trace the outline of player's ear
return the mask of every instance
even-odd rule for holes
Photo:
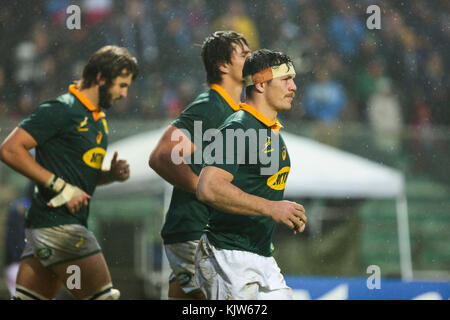
[[[264,83],[259,83],[255,84],[255,89],[258,91],[256,92],[263,93],[264,93],[265,89],[265,83],[263,82]]]
[[[98,84],[100,86],[105,85],[106,81],[103,78],[101,72],[98,72],[96,78],[96,84]]]
[[[229,64],[227,63],[219,63],[218,66],[219,69],[222,73],[227,74],[229,73]]]

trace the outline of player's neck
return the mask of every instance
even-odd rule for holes
[[[262,114],[274,122],[277,118],[278,112],[270,106],[264,98],[258,95],[255,96],[250,99],[248,99],[245,103],[249,105],[257,110]]]
[[[99,93],[98,86],[94,86],[92,87],[83,89],[79,89],[79,92],[85,96],[97,109],[100,109],[99,104]]]
[[[235,103],[239,104],[242,91],[243,84],[240,84],[225,77],[219,85],[228,93]]]

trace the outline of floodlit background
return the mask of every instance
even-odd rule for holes
[[[341,163],[326,153],[318,158],[315,178],[324,186],[317,192],[308,192],[308,188],[289,193],[289,198],[302,203],[307,210],[308,226],[303,234],[295,237],[283,226],[279,227],[274,239],[276,259],[284,275],[291,277],[368,278],[367,268],[372,265],[379,266],[383,279],[430,280],[449,283],[450,277],[450,139],[449,70],[450,2],[444,0],[428,1],[270,0],[246,1],[166,0],[89,0],[79,1],[51,0],[2,1],[0,11],[0,141],[43,101],[64,93],[72,82],[80,77],[81,70],[90,54],[106,44],[125,45],[139,60],[141,73],[130,89],[128,99],[116,104],[108,113],[110,144],[137,134],[160,129],[176,118],[188,103],[205,88],[205,77],[200,57],[200,48],[205,36],[216,30],[231,29],[243,33],[252,49],[266,48],[285,52],[293,58],[297,73],[297,91],[292,110],[279,116],[287,132],[358,156],[397,173],[404,183],[395,196],[347,193],[345,176],[339,196],[328,191],[332,174],[345,172]],[[149,168],[141,177],[142,187],[124,183],[113,191],[101,190],[91,203],[90,229],[96,234],[112,273],[113,280],[125,299],[163,299],[167,283],[167,265],[161,250],[160,230],[164,219],[164,206],[170,191],[161,183],[144,183],[157,180]],[[0,171],[0,270],[6,262],[6,219],[8,211],[25,192],[28,181],[1,163]],[[68,30],[66,9],[71,3],[81,7],[81,30]],[[381,10],[381,29],[369,30],[366,24],[368,18],[367,7],[375,3]],[[138,145],[144,165],[155,141],[141,139]],[[376,177],[365,180],[375,190],[391,189],[393,185],[378,185]],[[0,298],[9,298],[2,272],[0,278]],[[308,149],[299,148],[290,156],[301,161]],[[287,183],[301,187],[303,182],[301,174]],[[348,182],[356,179],[359,171],[348,170]]]

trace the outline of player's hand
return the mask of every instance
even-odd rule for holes
[[[67,203],[66,202],[66,206],[71,213],[73,214],[79,211],[84,206],[88,206],[89,202],[87,201],[92,197],[79,189],[79,190],[83,193],[73,198]]]
[[[281,201],[272,201],[271,203],[270,210],[272,219],[278,223],[284,224],[293,230],[294,234],[296,234],[304,231],[306,224],[307,219],[305,210],[303,206],[295,202],[285,200]]]
[[[69,212],[73,214],[80,210],[84,206],[88,206],[89,202],[87,201],[92,197],[86,193],[82,190],[75,186],[66,183],[62,191],[50,200],[47,205],[51,207],[59,207],[65,204],[69,211]]]
[[[126,160],[118,160],[118,152],[116,151],[111,162],[110,173],[111,177],[113,181],[125,181],[129,178],[130,174],[129,165]]]

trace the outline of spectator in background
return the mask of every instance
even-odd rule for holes
[[[355,73],[354,78],[350,81],[350,85],[352,96],[355,100],[357,107],[358,117],[360,121],[367,122],[367,115],[365,111],[367,106],[367,102],[369,98],[376,90],[377,81],[383,78],[385,69],[383,60],[379,58],[374,58],[366,65]]]
[[[34,78],[34,70],[36,70],[36,63],[37,57],[36,48],[35,44],[31,41],[25,40],[18,45],[15,49],[15,60],[16,68],[14,76],[14,79],[17,84],[22,85],[26,83],[32,82]]]
[[[144,70],[156,60],[159,54],[153,24],[153,20],[148,7],[148,3],[141,0],[131,0],[124,3],[124,10],[125,14],[122,12],[108,21],[108,26],[105,32],[106,41],[112,44],[126,47],[132,55],[136,56],[141,65]]]
[[[112,44],[125,47],[129,50],[132,55],[137,57],[143,73],[151,73],[156,71],[160,68],[159,51],[155,31],[154,33],[153,17],[151,14],[148,1],[136,0],[131,0],[122,3],[124,9],[119,11],[108,19],[104,26],[99,26],[104,34],[106,42]],[[150,87],[154,87],[154,84],[144,79],[137,79],[134,87],[130,88],[129,99],[120,102],[112,112],[116,116],[126,115],[131,116],[133,115],[138,116],[145,107],[145,102],[141,99],[140,94],[144,94]]]
[[[305,88],[303,104],[308,118],[314,120],[330,123],[333,123],[337,121],[346,104],[346,95],[343,86],[338,82],[330,78],[329,71],[320,67],[319,68],[316,73],[316,80]]]
[[[434,137],[433,137],[432,114],[430,106],[425,102],[423,90],[417,87],[413,92],[413,101],[412,124],[414,129],[412,132],[413,136],[410,145],[415,156],[413,159],[413,168],[415,172],[429,172],[431,163],[430,160],[430,155],[433,148],[433,143]]]
[[[414,102],[409,92],[418,87],[424,87],[425,99],[433,114],[433,124],[450,125],[450,113],[448,109],[449,63],[445,57],[450,47],[448,3],[444,1],[429,2],[417,0],[399,3],[394,1],[380,0],[378,4],[382,9],[382,30],[368,30],[365,25],[366,9],[371,0],[358,1],[340,0],[315,1],[291,0],[229,1],[229,10],[223,10],[223,3],[204,0],[135,0],[125,1],[103,0],[81,0],[74,2],[82,8],[82,30],[69,30],[65,27],[66,9],[73,2],[66,0],[21,0],[20,2],[3,1],[0,13],[0,55],[7,91],[6,103],[10,105],[9,114],[21,114],[18,108],[23,90],[42,100],[50,98],[49,92],[63,92],[67,83],[81,76],[73,74],[73,51],[79,61],[85,61],[93,51],[106,44],[116,44],[125,46],[136,54],[142,63],[143,79],[155,78],[157,82],[139,80],[130,92],[129,108],[137,117],[151,114],[160,118],[168,116],[162,103],[160,88],[164,86],[176,92],[184,78],[194,79],[195,91],[200,91],[203,75],[193,48],[214,28],[222,29],[226,26],[245,34],[253,48],[264,47],[285,51],[294,59],[299,77],[310,72],[322,57],[330,57],[337,63],[337,56],[344,65],[335,73],[326,62],[326,68],[351,94],[346,109],[356,103],[357,119],[363,123],[367,123],[365,108],[375,88],[373,61],[382,58],[382,74],[392,80],[400,97],[406,100],[401,104],[408,107]],[[144,104],[151,92],[155,97],[151,98],[152,108]],[[121,113],[116,109],[109,116],[120,117]],[[55,80],[42,85],[42,78]],[[369,65],[371,70],[362,71]],[[0,104],[6,105],[2,97]]]
[[[335,0],[336,10],[336,14],[331,19],[329,23],[329,33],[334,44],[340,54],[345,58],[351,59],[356,54],[365,33],[365,26],[361,20],[353,11],[352,6],[350,6],[347,0]]]
[[[86,25],[92,25],[97,24],[103,22],[112,14],[113,2],[112,0],[83,0],[82,5],[83,19],[84,17]]]
[[[219,30],[233,30],[244,35],[248,42],[250,47],[254,50],[259,49],[259,37],[258,30],[255,23],[252,19],[248,14],[246,9],[245,4],[240,1],[234,0],[229,2],[229,8],[225,11],[226,13],[218,17],[213,23],[214,29]]]
[[[54,24],[64,25],[66,20],[66,10],[68,6],[72,3],[68,0],[48,0],[47,2],[46,0],[45,8],[46,12],[49,17],[51,22]]]
[[[4,274],[6,283],[11,296],[15,293],[16,278],[19,267],[19,263],[21,255],[25,246],[25,226],[24,228],[25,215],[31,203],[31,199],[33,195],[35,184],[30,182],[26,188],[23,196],[14,202],[10,207],[8,211],[5,227],[6,227],[5,236],[5,244],[6,250],[4,266],[5,266]]]
[[[374,131],[374,137],[376,145],[381,150],[387,153],[396,154],[400,151],[401,141],[401,135],[403,127],[403,121],[401,108],[398,97],[393,92],[391,82],[387,77],[379,80],[376,84],[375,92],[369,97],[367,105],[367,111],[369,123]]]
[[[329,71],[320,66],[316,73],[316,80],[306,86],[304,94],[303,105],[306,113],[306,117],[319,122],[317,128],[316,139],[324,143],[337,147],[339,147],[340,143],[336,133],[338,120],[341,113],[345,108],[347,101],[345,91],[342,85],[337,81],[330,78]]]
[[[424,81],[423,85],[425,90],[425,99],[431,103],[433,118],[435,119],[434,123],[439,125],[450,124],[450,114],[448,109],[449,103],[449,80],[450,78],[448,72],[446,74],[444,61],[441,55],[438,51],[432,51],[425,61],[424,70]]]
[[[182,77],[192,71],[192,65],[196,63],[195,50],[192,50],[192,31],[189,27],[189,15],[182,3],[175,3],[175,1],[160,0],[155,3],[155,16],[154,27],[158,30],[157,37],[159,52],[164,53],[160,55],[156,66],[164,81],[167,84],[174,90]]]
[[[192,38],[193,42],[197,44],[201,43],[208,34],[210,30],[209,23],[210,25],[210,18],[206,9],[206,0],[192,0],[187,3],[189,15],[187,19],[187,23],[188,27],[192,30]]]
[[[171,87],[166,87],[164,91],[164,93],[162,97],[161,102],[164,108],[165,115],[170,119],[175,119],[183,110],[185,106],[183,104],[180,98],[177,93],[177,90]]]

